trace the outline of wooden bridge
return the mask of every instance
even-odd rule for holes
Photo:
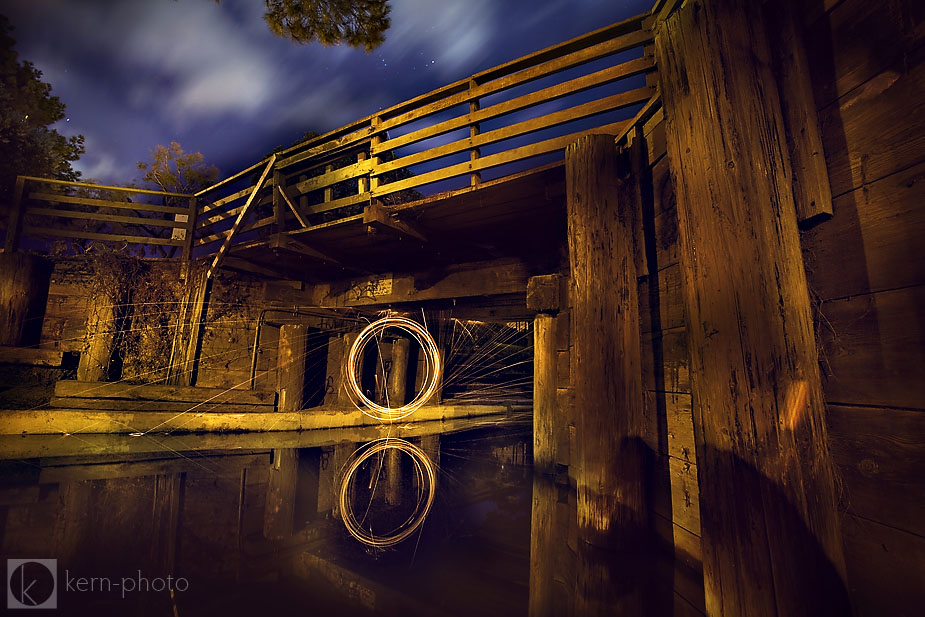
[[[556,259],[554,248],[564,242],[564,147],[589,132],[627,136],[652,110],[656,93],[650,16],[646,13],[462,79],[277,153],[193,195],[27,177],[18,178],[6,242],[7,252],[20,246],[47,251],[55,241],[66,252],[100,241],[122,247],[141,256],[208,261],[210,277],[220,266],[273,278],[309,281],[329,279],[356,272],[411,271],[426,263],[459,262],[529,255]]]

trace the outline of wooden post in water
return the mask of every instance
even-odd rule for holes
[[[301,410],[303,402],[303,394],[305,377],[307,328],[304,324],[283,324],[280,329],[277,360],[277,389],[279,397],[278,406],[278,411],[285,412],[292,412]]]
[[[799,240],[793,195],[792,170],[761,4],[734,0],[702,0],[687,3],[656,28],[656,49],[666,122],[668,156],[676,182],[682,287],[687,317],[703,545],[703,565],[707,615],[807,616],[849,614],[844,583],[844,563],[811,310]]]
[[[273,449],[273,461],[269,470],[269,477],[266,496],[266,505],[264,517],[264,536],[268,539],[283,539],[292,535],[294,523],[295,499],[298,475],[298,450],[293,448]]]
[[[40,257],[20,252],[0,253],[0,345],[9,346],[31,346],[39,343],[52,266],[50,262]]]
[[[400,338],[392,342],[391,349],[391,366],[388,378],[388,402],[390,407],[395,408],[400,407],[405,404],[406,396],[406,387],[410,349],[410,339]]]
[[[559,414],[557,391],[557,321],[555,314],[559,309],[559,276],[555,275],[534,276],[528,280],[526,301],[528,310],[538,311],[534,319],[533,416],[534,470],[547,474],[554,474],[556,462],[560,455],[558,451],[568,430],[568,420]]]
[[[577,464],[578,579],[576,593],[576,614],[644,614],[646,592],[639,558],[645,551],[648,534],[648,507],[645,488],[651,457],[644,444],[645,413],[642,381],[634,234],[637,198],[631,177],[626,183],[618,177],[617,152],[613,137],[587,134],[566,149],[568,239],[573,298],[575,372],[573,376],[577,454],[571,458]]]

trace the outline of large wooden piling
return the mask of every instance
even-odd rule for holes
[[[298,411],[302,408],[305,378],[307,327],[303,324],[283,324],[280,329],[277,360],[277,389],[279,396],[278,410],[282,412]]]
[[[690,350],[690,371],[700,493],[704,578],[707,615],[791,616],[847,615],[840,531],[826,433],[816,345],[795,214],[791,165],[761,4],[735,0],[700,0],[688,3],[656,27],[656,48],[667,127],[668,155],[676,185],[679,224],[678,237]]]
[[[26,346],[35,345],[39,342],[42,319],[48,294],[48,288],[51,271],[51,263],[40,257],[19,252],[0,253],[0,346]]]
[[[645,487],[650,458],[643,441],[645,429],[645,403],[642,383],[636,266],[634,261],[636,201],[633,179],[621,180],[618,174],[617,151],[612,137],[588,134],[566,149],[568,237],[573,299],[575,373],[572,377],[576,415],[577,472],[579,556],[577,597],[585,614],[601,614],[624,611],[628,614],[643,614],[645,589],[629,574],[641,566],[626,567],[648,539],[648,514]],[[612,560],[601,549],[617,550]]]

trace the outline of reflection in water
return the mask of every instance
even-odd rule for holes
[[[529,414],[519,421],[492,419],[393,426],[387,429],[403,438],[380,439],[388,431],[365,428],[276,434],[103,436],[19,438],[0,442],[0,550],[3,558],[58,559],[58,613],[62,615],[242,615],[271,614],[330,615],[527,615],[531,479]],[[376,542],[375,547],[358,541],[341,519],[343,513]],[[161,587],[168,580],[183,578],[183,589]],[[352,470],[347,482],[338,481],[339,470]],[[136,589],[121,591],[123,577]],[[86,579],[81,592],[72,590],[79,579]]]
[[[339,480],[339,501],[341,517],[349,533],[358,540],[367,545],[380,548],[389,547],[402,542],[418,529],[430,511],[434,498],[436,475],[434,464],[421,449],[407,441],[395,438],[383,438],[357,449],[348,461]],[[378,504],[374,503],[380,487],[386,487],[384,509],[394,515],[393,508],[402,505],[400,475],[402,455],[407,455],[412,461],[414,470],[411,489],[414,493],[414,505],[409,514],[399,513],[392,517],[402,521],[396,525],[386,523],[386,531],[377,533],[373,531],[372,519]],[[369,480],[366,492],[362,490],[363,484],[358,478],[367,476]],[[358,501],[362,512],[358,520],[353,504]],[[357,499],[361,493],[366,499]],[[383,529],[381,525],[375,525],[376,529]]]

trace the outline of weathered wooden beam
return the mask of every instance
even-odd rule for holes
[[[632,175],[626,182],[619,175],[616,146],[611,136],[588,135],[566,149],[568,240],[572,287],[572,316],[576,325],[572,340],[575,372],[570,376],[574,390],[576,463],[579,551],[576,614],[646,614],[647,590],[641,562],[627,568],[626,561],[647,556],[649,508],[646,495],[646,481],[653,457],[644,442],[647,426],[642,378],[636,271],[634,258],[636,201]]]
[[[243,223],[248,215],[257,195],[269,176],[276,160],[276,156],[274,153],[270,158],[267,165],[239,215],[226,237],[224,242],[215,256],[210,266],[206,272],[206,281],[211,280],[214,273],[218,267],[236,233],[240,230]]]
[[[790,157],[772,66],[769,38],[760,3],[725,0],[701,0],[684,4],[656,28],[656,48],[666,123],[669,161],[676,181],[679,249],[690,354],[690,374],[700,491],[704,579],[707,615],[772,616],[849,615],[841,537],[825,423],[816,344],[793,198]]]
[[[555,314],[561,309],[560,289],[562,285],[562,277],[556,273],[551,275],[541,275],[532,277],[527,281],[526,300],[527,308],[537,312],[550,313]]]
[[[186,208],[171,206],[162,206],[153,204],[125,201],[116,201],[40,192],[31,192],[28,197],[33,200],[44,201],[52,203],[67,203],[81,205],[97,206],[102,208],[125,209],[174,214],[182,214],[186,212]]]
[[[832,197],[814,97],[810,71],[803,43],[803,28],[800,20],[804,9],[802,1],[798,10],[791,0],[781,0],[773,3],[764,3],[773,62],[779,93],[781,114],[786,132],[788,153],[791,161],[793,197],[799,224],[809,226],[831,217],[833,213]]]
[[[398,234],[400,236],[409,237],[423,242],[427,242],[427,236],[421,231],[411,224],[404,222],[393,216],[379,202],[372,202],[364,208],[363,217],[363,223],[372,228]]]
[[[294,205],[287,194],[284,187],[282,185],[278,184],[276,188],[286,204],[292,212],[298,221],[300,225],[304,228],[308,226],[308,224]]]
[[[130,384],[122,382],[105,383],[101,382],[90,383],[70,380],[59,380],[55,386],[55,396],[63,397],[123,399],[137,401],[171,401],[195,403],[206,401],[215,404],[227,403],[238,404],[273,405],[276,400],[276,393],[272,391],[264,391],[237,389],[197,387],[155,384]]]
[[[267,277],[284,280],[288,278],[285,274],[275,269],[255,264],[239,257],[228,255],[223,262],[222,267],[231,270],[256,274]]]
[[[340,265],[341,262],[328,254],[314,248],[305,242],[287,234],[277,234],[268,239],[268,247],[276,251],[282,250],[283,251],[294,253],[323,261]]]
[[[0,346],[0,362],[7,363],[30,365],[35,366],[49,366],[54,367],[61,366],[63,359],[63,352],[51,349],[40,349],[20,347]],[[7,332],[0,325],[0,333]]]

